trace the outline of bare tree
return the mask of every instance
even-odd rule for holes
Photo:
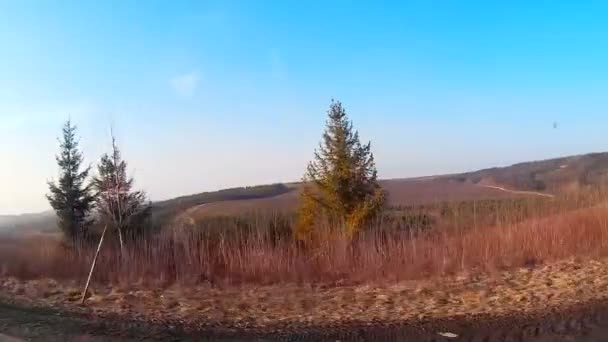
[[[93,182],[96,192],[97,190],[96,202],[99,212],[100,219],[115,229],[118,235],[120,245],[121,253],[124,254],[125,242],[125,235],[127,232],[134,234],[141,231],[149,214],[150,208],[147,202],[145,193],[142,191],[133,191],[132,188],[134,182],[133,178],[126,175],[127,163],[123,160],[114,136],[112,133],[112,150],[110,155],[106,154],[103,155],[98,166],[98,173]]]

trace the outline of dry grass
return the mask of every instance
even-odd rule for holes
[[[218,285],[234,284],[319,283],[373,283],[439,276],[471,271],[493,271],[511,267],[526,266],[575,256],[597,258],[608,255],[608,208],[602,205],[588,206],[593,201],[579,201],[580,205],[571,204],[571,199],[566,202],[555,201],[550,207],[526,208],[527,218],[522,221],[520,212],[514,211],[501,213],[502,223],[491,226],[472,224],[463,228],[460,221],[457,229],[440,229],[416,233],[409,231],[396,232],[383,229],[373,229],[352,242],[340,234],[325,234],[323,241],[313,248],[300,247],[287,235],[282,236],[262,227],[267,223],[257,222],[243,232],[211,235],[208,231],[184,228],[169,230],[145,240],[131,242],[127,253],[121,259],[116,245],[111,243],[105,246],[99,259],[94,282],[106,284],[146,284],[150,286],[164,286],[172,284],[188,285],[206,283]],[[64,248],[58,240],[40,237],[20,240],[5,240],[0,242],[0,275],[25,279],[46,278],[81,280],[87,275],[87,268],[92,258],[93,248],[74,250]],[[593,203],[604,203],[596,197]]]
[[[466,276],[446,277],[386,284],[368,284],[333,286],[302,286],[287,284],[265,286],[245,285],[221,288],[202,284],[190,286],[174,285],[163,289],[151,287],[147,284],[131,284],[127,286],[104,285],[98,284],[92,288],[85,306],[80,305],[81,286],[72,281],[60,282],[46,279],[34,280],[21,280],[9,277],[0,279],[0,300],[28,306],[51,306],[68,312],[93,313],[96,319],[116,319],[116,315],[127,320],[136,319],[170,325],[178,323],[185,327],[224,329],[258,329],[262,331],[287,332],[310,328],[322,331],[327,328],[352,327],[358,323],[382,323],[385,328],[394,323],[408,322],[415,326],[418,320],[450,318],[456,320],[466,317],[515,317],[522,319],[542,316],[545,326],[549,308],[565,310],[606,300],[608,284],[608,260],[595,261],[591,260],[570,259],[538,267],[499,272],[493,275],[473,274]],[[565,315],[570,322],[574,317]]]

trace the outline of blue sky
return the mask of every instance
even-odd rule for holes
[[[4,164],[0,169],[0,214],[46,210],[46,181],[58,175],[54,159],[61,125],[69,116],[77,124],[87,163],[94,164],[109,145],[108,129],[112,124],[137,185],[155,199],[228,187],[299,179],[321,136],[326,110],[332,97],[343,102],[363,139],[371,140],[382,179],[456,172],[541,158],[608,150],[608,95],[608,23],[605,19],[608,3],[600,1],[248,1],[34,1],[0,0],[0,156]]]

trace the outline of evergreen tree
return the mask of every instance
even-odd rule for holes
[[[122,158],[113,136],[112,139],[112,151],[111,155],[105,154],[102,156],[98,167],[98,174],[93,181],[94,187],[97,193],[96,201],[99,212],[100,219],[117,231],[122,251],[125,243],[125,236],[133,237],[138,234],[142,233],[150,213],[150,206],[143,191],[133,191],[132,188],[134,181],[132,177],[128,177],[126,172],[127,164]]]
[[[79,149],[76,137],[76,128],[69,119],[65,124],[62,131],[62,137],[60,140],[60,153],[55,157],[60,170],[59,178],[56,183],[52,182],[48,183],[50,192],[46,197],[58,216],[58,224],[63,233],[65,238],[75,244],[77,240],[83,237],[86,233],[91,222],[88,217],[88,215],[94,204],[94,197],[91,192],[91,185],[85,184],[90,168],[88,167],[81,171],[80,169],[83,161],[83,156]]]
[[[377,181],[377,171],[375,165],[370,142],[364,145],[360,143],[358,132],[354,130],[341,103],[333,100],[328,113],[328,118],[322,142],[314,154],[314,160],[310,162],[303,180],[305,184],[305,188],[301,195],[300,208],[298,214],[297,235],[301,240],[311,233],[316,220],[321,212],[334,225],[345,226],[348,234],[352,237],[367,223],[382,210],[385,200],[385,193],[380,187]]]

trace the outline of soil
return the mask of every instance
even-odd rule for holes
[[[30,341],[72,341],[90,342],[113,341],[259,341],[431,341],[437,342],[450,341],[492,342],[497,341],[548,342],[591,342],[608,341],[608,303],[595,303],[579,307],[549,313],[543,317],[527,317],[515,315],[497,318],[485,317],[472,317],[448,320],[428,320],[392,325],[374,321],[367,324],[353,324],[330,328],[316,329],[311,327],[298,331],[288,332],[234,331],[219,331],[188,329],[188,327],[164,326],[158,324],[132,321],[124,317],[107,317],[102,320],[71,313],[63,313],[57,310],[18,306],[11,304],[0,304],[0,331],[8,335]],[[0,335],[1,342],[4,335]]]
[[[608,260],[570,260],[540,267],[527,268],[494,274],[473,274],[388,284],[346,285],[341,284],[252,286],[220,287],[208,285],[156,288],[144,284],[124,286],[95,285],[84,307],[79,304],[80,284],[50,280],[20,280],[12,278],[0,279],[0,333],[35,341],[136,341],[140,340],[185,341],[248,341],[252,340],[327,341],[570,341],[588,342],[608,340]]]

